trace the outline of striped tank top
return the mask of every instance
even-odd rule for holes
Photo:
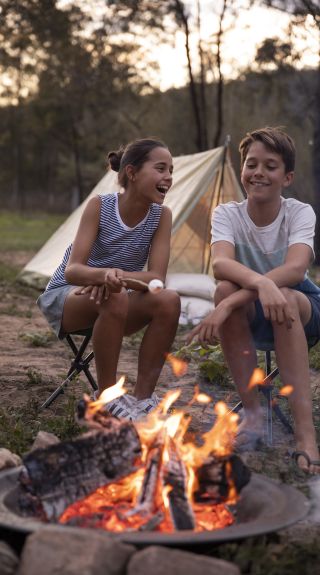
[[[102,267],[119,268],[130,272],[141,271],[147,261],[151,244],[154,234],[158,227],[162,210],[162,206],[152,203],[147,214],[143,220],[137,224],[134,228],[130,228],[122,222],[118,206],[118,192],[106,195],[99,195],[101,202],[99,227],[97,237],[93,245],[87,264],[88,266],[100,268]],[[46,288],[46,290],[68,285],[68,283],[65,278],[65,271],[70,255],[72,244],[70,244],[65,253],[62,261],[54,273]]]

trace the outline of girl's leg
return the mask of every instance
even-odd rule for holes
[[[308,347],[303,326],[309,321],[311,313],[311,305],[307,297],[300,292],[286,288],[282,290],[292,309],[295,319],[290,330],[285,325],[273,324],[276,355],[282,385],[292,385],[293,391],[289,397],[289,401],[294,421],[296,446],[298,450],[305,451],[312,460],[319,460],[319,451],[317,445],[315,429],[313,422],[308,351]],[[312,466],[308,468],[306,459],[302,457],[297,460],[300,467],[314,473],[320,473],[320,466]]]
[[[129,305],[128,318],[126,328],[126,335],[130,335],[148,324],[148,326],[143,337],[139,353],[137,382],[135,388],[135,395],[137,399],[143,399],[151,396],[155,388],[157,382],[167,354],[170,350],[172,344],[176,333],[180,312],[180,299],[178,294],[171,290],[164,290],[158,294],[154,294],[143,292],[131,292],[129,298]]]
[[[63,328],[66,332],[75,331],[93,326],[92,341],[97,373],[98,385],[100,393],[106,388],[116,383],[117,369],[118,361],[127,318],[128,308],[128,295],[125,289],[120,293],[112,293],[107,300],[103,300],[101,304],[97,305],[93,300],[90,300],[87,294],[81,295],[76,295],[73,291],[67,296],[64,307],[62,324]]]

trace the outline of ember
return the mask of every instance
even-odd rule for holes
[[[202,436],[201,445],[186,441],[185,437],[191,418],[183,409],[170,414],[169,410],[180,394],[179,390],[168,393],[159,405],[144,421],[134,423],[141,443],[141,456],[134,462],[135,466],[133,472],[97,489],[86,497],[68,506],[59,519],[60,523],[85,527],[96,527],[116,532],[152,530],[162,532],[191,529],[195,531],[212,530],[228,526],[235,521],[229,506],[235,504],[238,498],[238,493],[249,481],[250,473],[239,458],[232,454],[237,427],[238,415],[229,412],[226,405],[221,402],[215,405],[216,421],[211,430]],[[103,399],[91,403],[86,397],[86,404],[82,412],[86,423],[90,426],[109,427],[111,419],[103,408]],[[211,399],[196,389],[192,402],[209,403]],[[123,388],[117,384],[121,394]]]

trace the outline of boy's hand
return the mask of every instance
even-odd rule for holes
[[[186,344],[189,345],[195,337],[199,343],[203,345],[210,344],[215,344],[219,338],[219,331],[220,327],[229,316],[232,310],[226,305],[226,300],[224,300],[211,312],[194,328],[187,334],[186,340]]]
[[[258,287],[257,286],[260,301],[263,309],[264,315],[266,319],[279,324],[285,323],[288,329],[292,328],[292,323],[295,319],[289,304],[282,292],[273,281],[268,278],[264,277],[264,281],[260,283]]]

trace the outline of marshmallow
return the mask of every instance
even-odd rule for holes
[[[156,293],[160,291],[164,288],[164,285],[162,281],[158,279],[154,279],[150,281],[148,285],[148,288],[151,293]]]

